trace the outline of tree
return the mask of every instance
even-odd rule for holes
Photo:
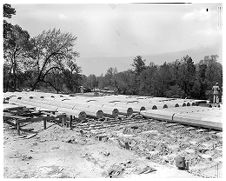
[[[79,83],[81,79],[81,74],[80,76],[81,71],[81,68],[74,62],[76,61],[68,60],[66,63],[67,67],[66,67],[63,69],[64,81],[67,88],[72,92],[78,92],[79,90],[80,83]]]
[[[222,64],[219,63],[217,59],[218,57],[218,55],[212,55],[208,56],[205,56],[204,59],[199,62],[198,67],[199,76],[202,80],[202,81],[206,80],[208,82],[209,86],[211,86],[217,82],[221,85],[222,83]]]
[[[30,55],[30,62],[27,67],[32,67],[33,71],[35,71],[37,75],[37,76],[32,87],[32,90],[36,89],[39,83],[42,82],[46,83],[52,86],[52,83],[46,79],[46,76],[51,73],[51,72],[56,70],[63,71],[65,67],[66,64],[70,61],[75,63],[75,59],[78,55],[78,52],[74,51],[74,43],[77,38],[77,37],[69,33],[63,33],[62,34],[60,30],[53,29],[53,30],[44,31],[39,35],[37,37],[33,38],[32,42],[34,47],[33,50]]]
[[[200,63],[196,65],[196,76],[192,90],[192,97],[198,99],[206,99],[205,92],[207,88],[206,76],[205,75],[207,66],[204,64],[200,64]]]
[[[180,67],[182,63],[182,62],[177,59],[173,62],[168,64],[170,65],[170,69],[172,77],[172,85],[170,86],[179,85],[180,68]]]
[[[199,64],[204,64],[208,65],[210,63],[217,62],[217,59],[220,57],[217,55],[212,55],[208,56],[204,56],[204,59],[199,62]]]
[[[199,62],[199,68],[200,66],[199,73],[200,77],[203,83],[201,84],[202,88],[202,97],[205,97],[203,98],[212,100],[212,86],[215,85],[216,82],[218,82],[220,87],[222,87],[223,72],[222,68],[222,64],[218,62],[217,63],[218,55],[212,55],[208,56],[205,56],[204,59]]]
[[[51,91],[56,91],[57,93],[62,92],[68,92],[66,93],[72,92],[71,89],[73,88],[69,87],[69,88],[65,85],[67,84],[65,80],[67,76],[65,76],[65,72],[64,74],[61,70],[55,69],[54,68],[51,72],[46,75],[45,80],[44,82],[40,82],[39,85],[39,87],[42,91],[45,90],[53,92]],[[70,81],[71,80],[71,76],[68,80]]]
[[[117,73],[117,69],[112,67],[110,67],[107,71],[105,75],[105,80],[106,86],[107,86],[113,89],[117,87],[116,85],[115,76]]]
[[[150,63],[150,64],[146,69],[142,71],[139,77],[140,81],[139,94],[142,95],[152,95],[152,96],[157,94],[156,89],[157,91],[156,87],[156,83],[158,83],[155,81],[156,79],[158,68],[154,63]]]
[[[184,97],[184,91],[180,88],[182,87],[178,87],[180,86],[176,84],[177,85],[169,86],[169,87],[166,91],[165,89],[164,95],[167,97],[176,98],[180,98]]]
[[[3,17],[10,18],[11,18],[13,14],[14,16],[16,12],[14,8],[12,8],[10,4],[4,4],[3,7]]]
[[[132,95],[136,94],[135,80],[136,76],[134,72],[130,70],[128,70],[126,71],[117,73],[115,76],[115,79],[118,91],[121,94],[127,94]]]
[[[144,58],[143,60],[141,56],[136,56],[133,60],[133,64],[132,65],[134,68],[135,73],[138,75],[146,68],[145,63],[146,60]]]
[[[182,89],[185,93],[185,96],[191,97],[191,91],[194,84],[196,71],[196,68],[192,59],[192,58],[187,55],[188,56],[183,57],[181,61],[181,64],[179,70],[179,84]]]
[[[141,83],[140,80],[140,76],[143,70],[144,72],[145,68],[146,70],[145,61],[147,61],[140,56],[136,56],[133,60],[133,64],[132,65],[134,69],[135,70],[133,70],[136,76],[135,79],[135,86],[134,86],[136,94],[139,94],[140,84]]]
[[[102,75],[96,79],[99,79],[97,80],[98,82],[98,87],[100,88],[104,88],[117,89],[117,85],[115,75],[116,77],[117,71],[117,69],[112,67],[110,67],[106,72],[106,74],[104,76]]]
[[[169,87],[171,84],[173,78],[172,77],[170,69],[170,64],[168,64],[165,62],[164,64],[160,66],[158,72],[158,76],[156,77],[158,84],[159,93],[158,96],[166,96],[165,93],[169,88]]]
[[[98,82],[97,77],[93,74],[92,74],[87,77],[85,82],[84,85],[86,87],[89,89],[91,89],[91,90],[98,87]]]
[[[217,60],[218,55],[205,56],[204,60],[201,60],[198,64],[194,64],[194,63],[191,57],[187,55],[179,60],[169,63],[165,63],[159,66],[158,66],[151,62],[149,66],[145,66],[144,61],[141,64],[136,62],[141,62],[142,58],[135,58],[135,63],[133,64],[134,70],[129,70],[117,73],[114,73],[114,68],[109,68],[105,76],[101,75],[100,77],[97,77],[99,87],[103,88],[106,86],[117,87],[119,94],[142,95],[160,96],[169,97],[182,98],[186,97],[198,99],[207,99],[211,95],[212,98],[211,87],[218,81],[220,88],[222,84],[222,66]]]
[[[222,65],[220,63],[216,62],[210,62],[207,66],[205,74],[205,76],[208,82],[207,82],[209,86],[211,86],[212,87],[217,81],[221,87],[222,83]]]
[[[17,80],[18,72],[22,69],[24,61],[24,60],[27,56],[27,54],[30,50],[32,46],[31,45],[30,41],[30,37],[29,33],[25,30],[24,30],[18,25],[13,26],[12,24],[11,30],[8,32],[7,36],[8,37],[4,39],[4,58],[5,60],[4,65],[8,67],[8,71],[7,73],[9,76],[9,81],[12,81],[12,87],[15,91],[17,88]]]
[[[15,15],[16,11],[14,8],[12,8],[10,4],[4,4],[3,7],[3,17],[5,18],[9,18],[8,19],[12,17],[12,15]],[[3,38],[6,39],[7,39],[8,32],[10,32],[12,28],[12,24],[7,22],[4,18],[3,22]]]

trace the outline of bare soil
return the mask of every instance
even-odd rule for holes
[[[179,170],[175,167],[171,166],[158,164],[153,162],[145,157],[139,155],[132,151],[120,147],[118,142],[111,140],[111,139],[99,141],[96,137],[91,137],[78,131],[74,130],[51,123],[47,123],[47,129],[43,131],[43,125],[42,121],[37,123],[32,123],[25,126],[22,128],[34,128],[34,131],[38,131],[38,134],[30,138],[25,137],[30,134],[22,132],[22,134],[18,137],[16,130],[4,123],[4,177],[7,178],[81,178],[114,177],[157,178],[167,178],[171,177],[175,178],[188,177],[197,177],[183,170]]]

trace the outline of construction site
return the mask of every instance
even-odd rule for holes
[[[4,123],[4,178],[96,178],[193,178],[222,178],[222,153],[223,155],[222,138],[222,104],[215,106],[204,100],[185,99],[143,96],[112,95],[88,93],[68,94],[58,94],[33,91],[24,91],[20,92],[8,92],[4,93],[3,115]]]
[[[223,36],[222,25],[223,3],[146,2],[133,1],[124,3],[116,2],[85,3],[67,2],[50,2],[3,2],[2,36],[3,40],[2,57],[3,145],[3,177],[7,179],[27,178],[31,179],[88,178],[125,178],[129,179],[176,178],[223,178],[223,115],[224,111],[223,80],[223,57],[222,50]]]

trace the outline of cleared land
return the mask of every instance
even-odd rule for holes
[[[139,177],[143,178],[162,177],[221,177],[222,157],[222,132],[217,130],[213,130],[175,123],[154,119],[149,119],[142,116],[135,112],[128,116],[125,112],[116,117],[108,116],[101,119],[99,118],[87,116],[85,120],[73,119],[73,126],[69,127],[68,118],[64,121],[55,119],[46,122],[46,129],[43,128],[43,121],[39,122],[21,123],[21,127],[25,130],[32,130],[32,133],[23,131],[18,135],[14,125],[4,124],[4,176],[8,178],[34,177],[37,178],[94,177]],[[184,156],[189,164],[189,170],[178,170],[175,166],[175,157],[179,155]],[[54,95],[53,99],[65,97],[76,100],[87,100],[87,97],[81,96],[73,97],[66,95]],[[89,97],[88,100],[105,100],[114,101],[110,95],[104,97]],[[143,97],[130,97],[130,101],[139,101],[137,105]],[[196,110],[198,106],[191,106],[186,109]],[[119,101],[123,102],[123,96],[119,96]],[[184,104],[181,99],[176,102]],[[10,109],[9,104],[4,108]],[[185,100],[192,102],[196,102],[193,100]],[[166,100],[165,97],[159,100]],[[37,96],[34,92],[33,97]],[[49,96],[51,100],[51,93]],[[199,107],[203,110],[205,108]]]

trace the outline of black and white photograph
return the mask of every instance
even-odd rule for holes
[[[3,1],[2,6],[2,59],[1,63],[2,83],[2,156],[2,178],[7,179],[16,179],[97,178],[151,179],[186,178],[223,178],[223,109],[223,6],[223,2],[194,2],[134,1],[123,3],[106,2],[88,3],[47,2],[41,1],[21,3],[14,1]]]

